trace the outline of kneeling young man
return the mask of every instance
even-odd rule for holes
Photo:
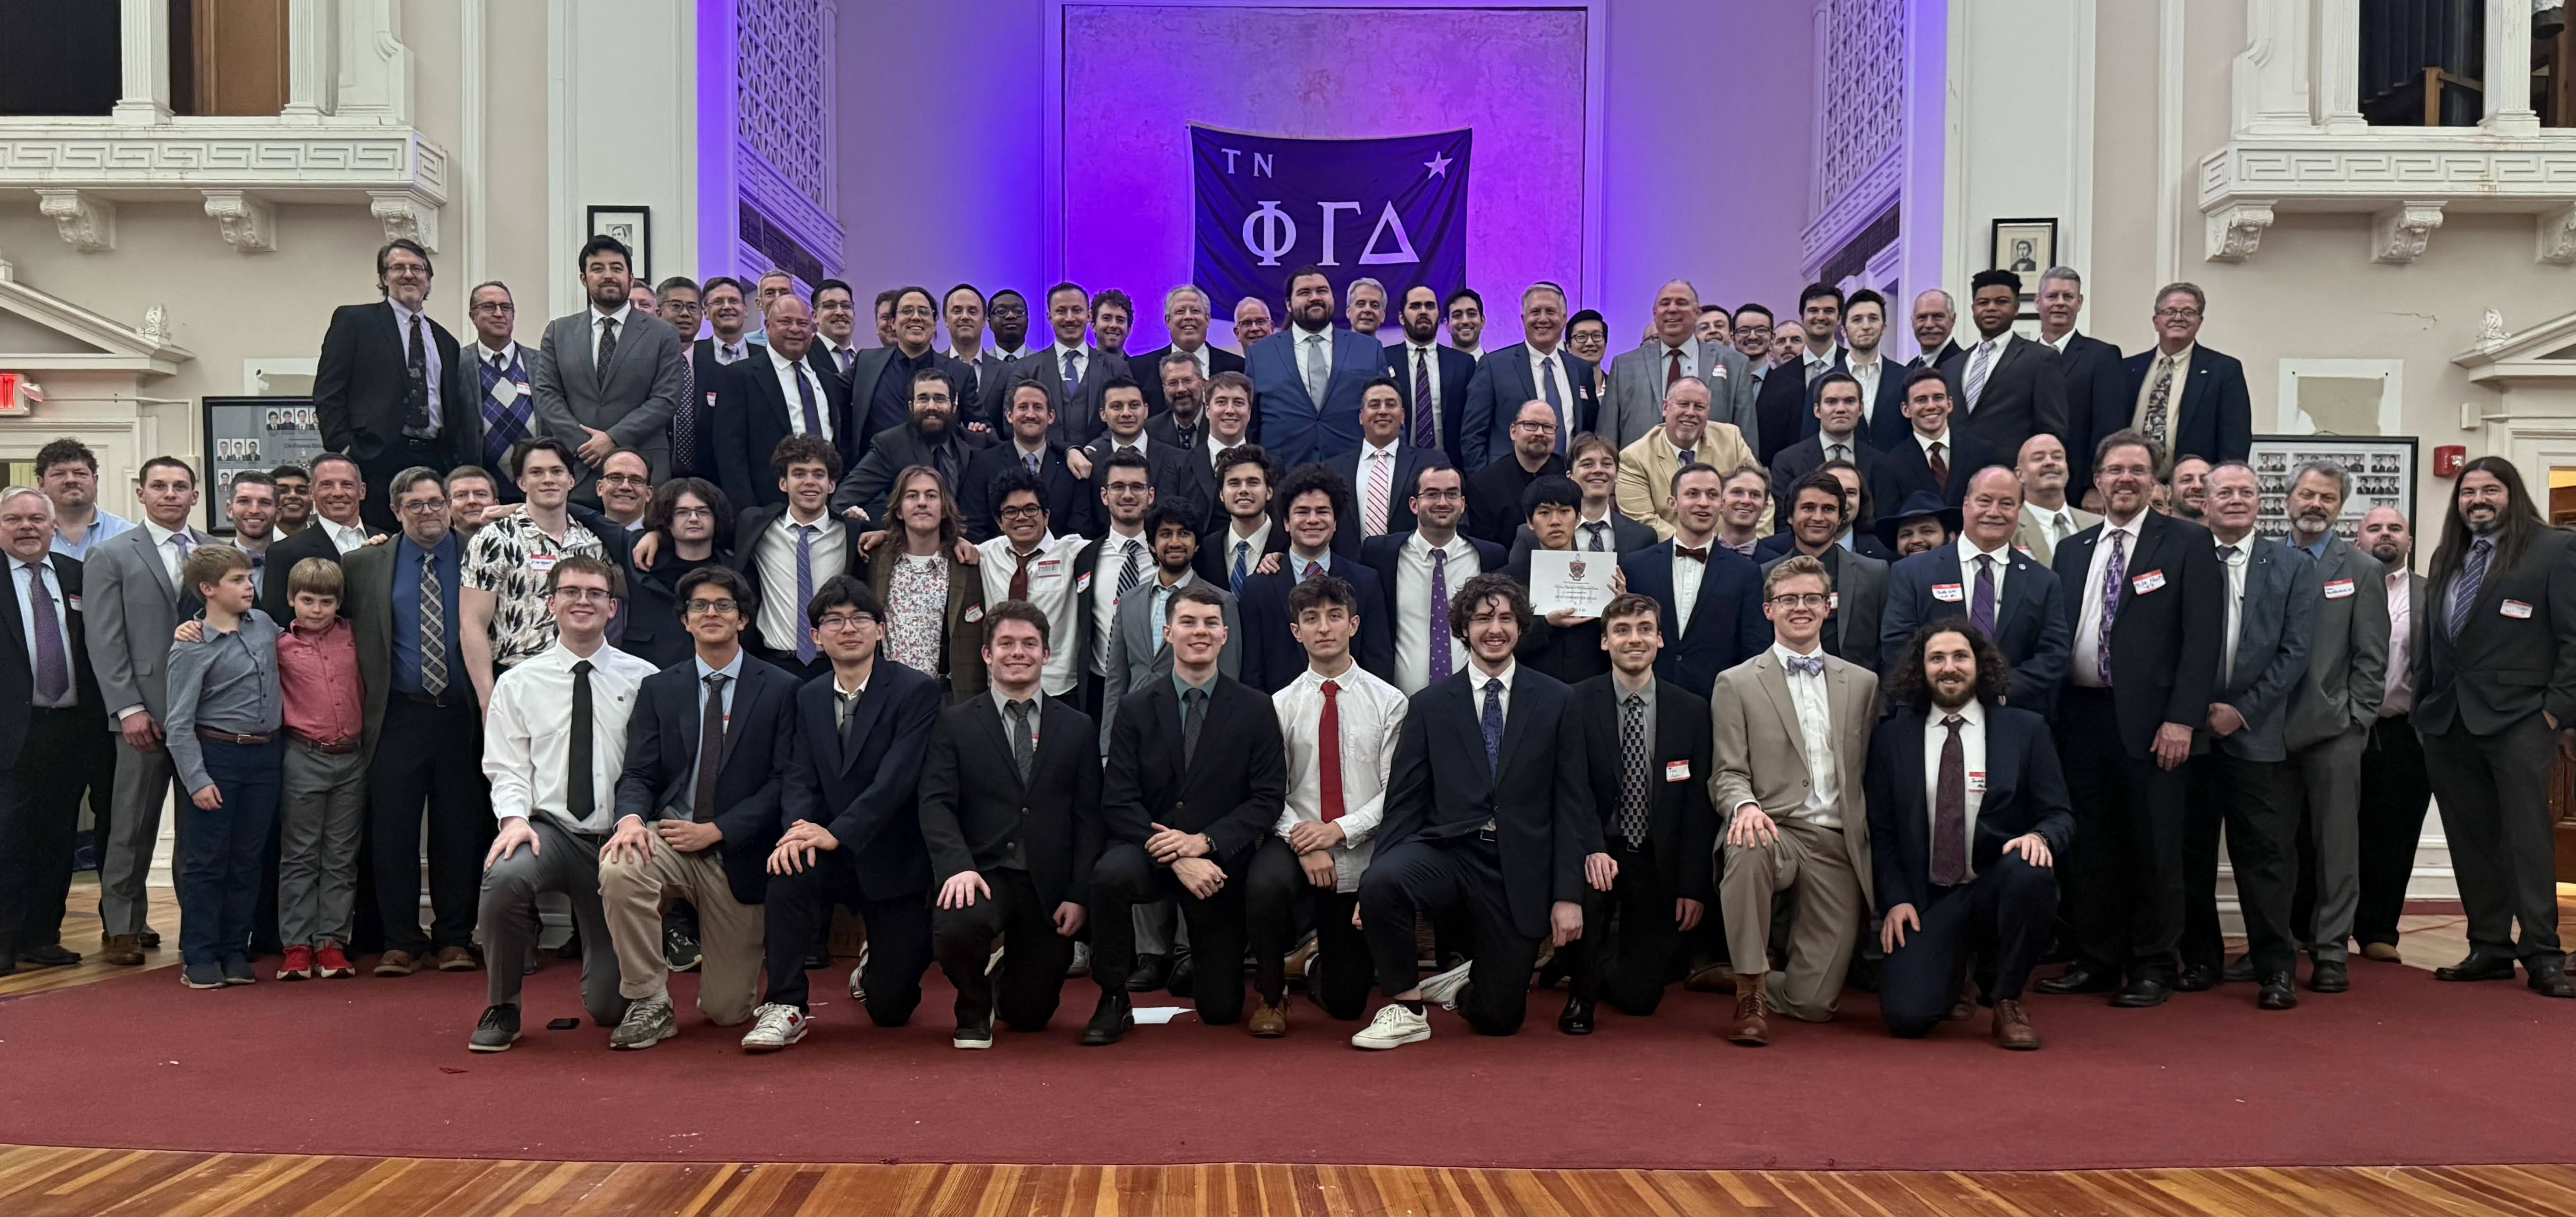
[[[645,1049],[676,1034],[664,946],[663,911],[673,900],[687,900],[696,911],[701,962],[697,1007],[716,1026],[733,1026],[750,1018],[761,989],[767,858],[779,833],[779,778],[793,734],[796,678],[745,651],[738,641],[757,610],[748,582],[729,568],[708,564],[681,577],[674,591],[695,655],[643,680],[627,729],[624,770],[617,784],[617,826],[601,855],[600,893],[628,1007],[609,1045],[624,1050]]]
[[[1815,558],[1794,554],[1773,566],[1764,580],[1764,612],[1773,625],[1773,645],[1718,676],[1713,689],[1714,761],[1711,800],[1728,818],[1719,893],[1738,999],[1724,1037],[1750,1047],[1768,1043],[1767,1008],[1813,1023],[1831,1020],[1867,906],[1871,860],[1862,796],[1863,763],[1876,713],[1876,675],[1824,652],[1819,641],[1832,590],[1830,576]],[[1767,950],[1774,894],[1794,892],[1794,918],[1784,974],[1775,989]]]
[[[1250,1034],[1267,1038],[1286,1034],[1284,956],[1293,948],[1301,920],[1314,926],[1318,946],[1305,971],[1308,996],[1331,1017],[1348,1021],[1362,1014],[1372,974],[1364,939],[1353,922],[1360,879],[1370,862],[1406,700],[1394,686],[1356,666],[1350,647],[1361,624],[1357,600],[1348,582],[1326,573],[1297,584],[1287,595],[1290,628],[1307,655],[1308,668],[1271,696],[1286,745],[1287,802],[1271,836],[1253,856],[1247,883],[1255,988],[1263,1003],[1247,1023]]]
[[[1614,863],[1599,851],[1600,831],[1592,810],[1581,728],[1568,686],[1516,662],[1514,651],[1532,612],[1524,589],[1506,575],[1485,574],[1468,581],[1450,603],[1449,628],[1471,648],[1468,668],[1412,696],[1399,738],[1376,857],[1359,885],[1363,927],[1386,1003],[1351,1043],[1363,1049],[1389,1049],[1430,1038],[1426,1002],[1457,1008],[1480,1034],[1511,1035],[1524,1019],[1530,979],[1542,942],[1562,948],[1582,934],[1587,877],[1597,890],[1612,884]],[[1426,979],[1418,979],[1415,919],[1462,909],[1473,923],[1473,960]]]
[[[1099,756],[1094,722],[1065,698],[1046,696],[1040,683],[1052,656],[1047,614],[1027,600],[998,601],[986,616],[982,647],[990,684],[987,693],[942,710],[922,771],[919,816],[938,888],[931,922],[934,955],[956,990],[954,1048],[990,1048],[994,1013],[1016,1032],[1042,1031],[1058,1005],[1077,935],[1085,924],[1093,866],[1102,849]],[[988,965],[996,938],[1004,942],[998,999]],[[1015,486],[1002,499],[1006,530],[1017,526],[1008,513],[1026,492]]]
[[[2003,705],[2010,672],[2000,650],[1959,615],[1919,628],[1890,682],[1897,707],[1873,732],[1864,782],[1878,907],[1882,908],[1880,1002],[1889,1030],[1903,1038],[1923,1037],[1951,1012],[1962,959],[1973,950],[1984,1003],[1992,1006],[1991,1037],[2005,1049],[2029,1050],[2041,1046],[2020,999],[2030,970],[2053,929],[2057,904],[2056,855],[2065,848],[2074,824],[2058,757],[2046,723],[2035,711]]]
[[[519,998],[526,961],[539,933],[538,895],[547,891],[566,894],[581,947],[583,1004],[598,1026],[618,1026],[626,1004],[600,894],[601,851],[612,829],[629,719],[641,684],[656,671],[649,662],[607,645],[605,635],[623,589],[621,573],[595,557],[567,553],[548,572],[544,600],[556,626],[555,643],[507,670],[496,680],[485,725],[483,763],[499,828],[487,853],[478,917],[485,944],[488,1004],[468,1042],[474,1052],[508,1050],[521,1033]]]

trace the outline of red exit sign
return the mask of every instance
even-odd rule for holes
[[[0,372],[0,415],[24,415],[29,413],[29,402],[23,390],[23,381],[20,374],[9,372]]]

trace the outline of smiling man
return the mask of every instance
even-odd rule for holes
[[[1333,327],[1334,289],[1322,267],[1306,266],[1294,270],[1284,282],[1288,299],[1289,328],[1247,348],[1245,370],[1253,381],[1256,425],[1266,449],[1291,468],[1355,446],[1361,441],[1360,410],[1364,383],[1383,374],[1384,354],[1375,337]]]

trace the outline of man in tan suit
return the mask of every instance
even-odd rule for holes
[[[2069,465],[2065,445],[2056,435],[2039,431],[2024,441],[2017,455],[2015,471],[2022,493],[2021,517],[2012,542],[2045,567],[2052,564],[2055,544],[2099,522],[2101,517],[2068,503]]]
[[[1674,530],[1668,510],[1673,474],[1686,463],[1706,464],[1724,472],[1753,461],[1753,453],[1734,424],[1708,422],[1710,395],[1706,384],[1687,375],[1667,387],[1663,401],[1663,422],[1621,451],[1614,495],[1620,512],[1653,528],[1659,540],[1670,540]],[[1771,509],[1766,505],[1756,531],[1766,535],[1773,530]]]
[[[1826,654],[1819,642],[1832,584],[1820,561],[1794,554],[1773,566],[1764,581],[1764,612],[1773,624],[1774,645],[1716,678],[1711,706],[1714,729],[1712,804],[1726,821],[1719,898],[1736,980],[1737,1003],[1725,1038],[1751,1047],[1767,1044],[1766,1005],[1806,1022],[1831,1019],[1871,889],[1871,858],[1861,781],[1876,707],[1877,679],[1871,672]],[[1795,907],[1785,974],[1774,990],[1767,951],[1773,895],[1784,888],[1794,893]]]

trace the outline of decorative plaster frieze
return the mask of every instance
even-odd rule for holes
[[[2371,260],[2381,263],[2402,264],[2413,262],[2423,254],[2433,229],[2438,228],[2443,220],[2443,203],[2436,201],[2409,201],[2374,215]]]
[[[2471,128],[2374,128],[2357,133],[2270,137],[2242,135],[2201,160],[2199,203],[2209,225],[2208,258],[2235,262],[2253,254],[2260,233],[2248,229],[2249,208],[2269,215],[2271,211],[2364,212],[2375,216],[2370,256],[2374,261],[2404,263],[2419,257],[2445,206],[2464,202],[2484,211],[2525,212],[2537,217],[2536,256],[2540,262],[2576,263],[2576,224],[2568,200],[2576,195],[2576,133],[2549,132],[2535,138],[2506,137]]]
[[[266,201],[238,190],[209,190],[203,192],[205,213],[217,220],[222,238],[238,252],[246,254],[274,252],[278,248],[274,207]]]
[[[2540,263],[2554,265],[2576,264],[2576,202],[2542,213],[2536,218],[2536,239],[2535,260]]]
[[[370,212],[382,224],[386,240],[411,239],[435,254],[439,248],[438,209],[413,191],[370,191]]]
[[[82,253],[93,253],[111,250],[115,247],[115,207],[113,203],[97,195],[76,190],[39,190],[40,212],[56,221],[58,232],[63,240]]]
[[[2275,216],[2270,200],[2243,200],[2207,213],[2205,219],[2205,258],[2210,261],[2239,262],[2251,256],[2258,246],[2262,232],[2274,222]]]

